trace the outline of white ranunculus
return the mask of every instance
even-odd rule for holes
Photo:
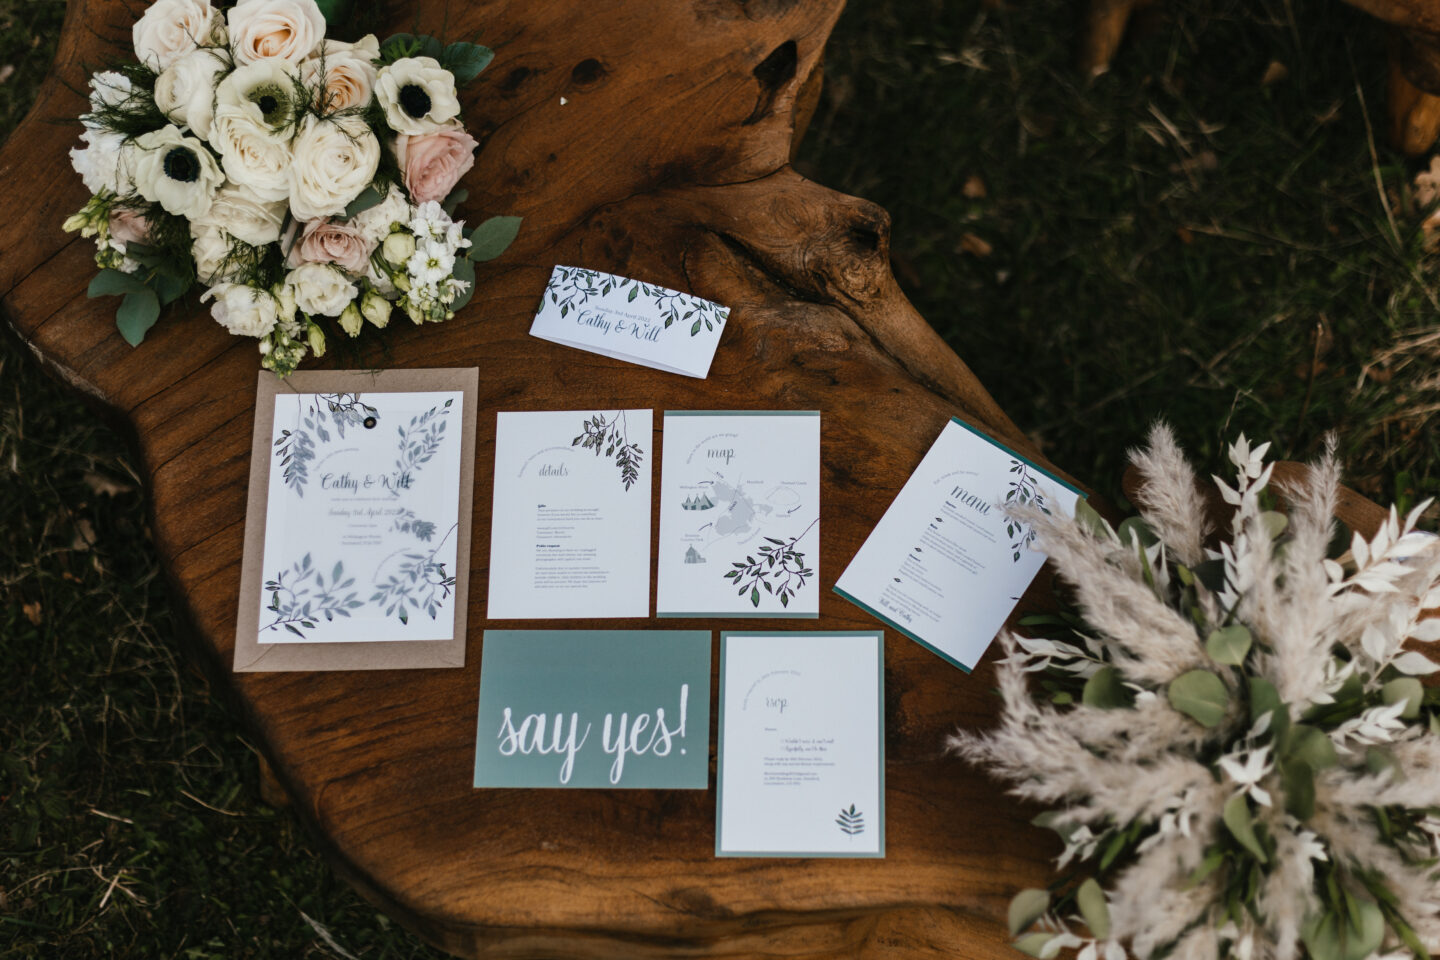
[[[306,314],[338,317],[357,295],[357,287],[337,268],[327,263],[306,263],[291,271],[287,276],[285,282],[294,289],[295,301],[298,308]]]
[[[208,213],[192,222],[202,225],[212,225],[223,229],[236,239],[253,246],[262,246],[279,240],[287,206],[284,200],[269,201],[255,193],[251,188],[239,183],[228,182],[218,191]]]
[[[155,0],[133,26],[132,37],[137,58],[157,73],[164,70],[199,46],[223,44],[226,39],[223,20],[208,0]]]
[[[241,66],[224,78],[215,89],[215,107],[217,114],[222,111],[242,114],[258,128],[266,130],[272,139],[279,141],[290,139],[297,111],[295,101],[299,74],[286,61],[270,60]]]
[[[369,185],[377,170],[380,156],[379,142],[363,120],[355,115],[343,115],[328,120],[309,115],[303,119],[294,143],[294,156],[290,171],[290,207],[296,219],[308,221],[343,215],[345,208]]]
[[[159,203],[167,212],[192,219],[204,215],[210,208],[216,191],[225,178],[218,164],[203,141],[183,135],[173,124],[142,135],[134,140],[135,154],[134,171],[136,188],[140,194],[150,201]]]
[[[246,185],[261,199],[269,201],[284,200],[289,196],[289,172],[292,160],[291,145],[287,142],[275,139],[270,129],[257,121],[240,107],[221,106],[216,109],[210,140],[219,152],[225,174],[234,182]]]
[[[408,222],[411,216],[411,209],[400,189],[392,183],[388,189],[385,199],[379,203],[358,213],[350,220],[351,224],[360,229],[369,240],[376,243],[382,242],[390,233],[394,223],[404,224]]]
[[[278,309],[275,298],[266,290],[243,284],[221,283],[207,290],[201,297],[202,302],[215,299],[211,311],[212,317],[233,335],[261,338],[268,336],[276,326]]]
[[[81,131],[81,140],[86,146],[74,148],[69,152],[72,165],[92,194],[107,191],[120,197],[135,193],[134,168],[136,154],[134,143],[115,132],[88,128]]]
[[[323,114],[368,106],[372,100],[377,71],[373,61],[379,58],[379,42],[372,33],[354,44],[331,40],[323,41],[311,57],[301,65],[301,75],[308,87],[317,91],[317,105]]]
[[[241,0],[228,13],[229,34],[232,51],[238,63],[250,63],[267,59],[279,59],[298,65],[324,38],[326,24],[322,13],[314,0]]]
[[[191,251],[197,278],[201,283],[218,284],[236,279],[239,271],[238,266],[231,257],[231,248],[234,241],[224,229],[213,224],[192,222],[190,228],[192,247]]]
[[[442,127],[459,115],[460,108],[453,74],[431,57],[401,58],[380,70],[377,77],[375,95],[384,110],[388,124],[398,133],[414,136],[432,132]]]
[[[99,114],[104,108],[117,106],[124,103],[134,95],[135,91],[132,81],[126,75],[113,71],[104,71],[93,74],[89,82],[91,90],[89,96],[90,112]],[[95,130],[105,129],[94,120],[82,117],[82,121],[87,128]]]
[[[188,126],[197,136],[208,140],[214,112],[217,80],[230,66],[222,53],[211,48],[202,48],[187,54],[160,73],[155,82],[154,97],[157,106],[171,121]]]

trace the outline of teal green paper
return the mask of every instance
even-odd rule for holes
[[[707,789],[709,773],[709,725],[712,633],[706,631],[486,630],[482,654],[474,787]]]

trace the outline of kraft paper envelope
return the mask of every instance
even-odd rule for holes
[[[236,672],[449,668],[464,667],[472,521],[478,368],[296,372],[284,381],[265,370],[259,373],[234,661]],[[277,405],[305,426],[277,436],[275,429]],[[314,525],[341,535],[338,544],[321,539],[310,549],[307,530]],[[272,470],[283,475],[275,505],[271,503]],[[384,555],[379,565],[356,559]]]

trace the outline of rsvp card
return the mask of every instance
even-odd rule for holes
[[[498,413],[497,418],[488,611],[490,619],[524,619],[644,617],[649,615],[651,505],[652,413],[649,409],[613,410],[596,411]]]
[[[645,366],[702,379],[706,377],[730,311],[726,307],[692,295],[639,280],[585,268],[556,265],[530,331],[532,336]]]
[[[730,633],[722,634],[716,856],[729,857],[884,857],[885,850],[883,712],[883,634],[874,631],[854,633]]]
[[[708,788],[711,634],[707,631],[530,631],[487,630],[484,637],[477,728],[474,787]]]
[[[723,412],[667,411],[665,415],[658,567],[657,616],[662,617],[819,617],[820,498],[820,417],[818,411],[749,411]]]
[[[265,372],[260,375],[235,654],[236,671],[358,669],[463,666],[473,472],[476,369],[363,372],[306,372],[282,381]]]
[[[1036,534],[1029,526],[1007,517],[1006,505],[1027,504],[1046,512],[1073,516],[1080,490],[956,418],[951,419],[838,581],[834,591],[968,673],[974,667],[1046,560],[1045,555],[1032,547]]]

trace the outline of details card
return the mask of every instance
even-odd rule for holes
[[[725,307],[693,295],[637,280],[586,268],[556,265],[530,331],[531,335],[564,345],[666,371],[705,379],[730,311]]]
[[[837,582],[834,591],[968,673],[978,661],[1044,563],[1046,556],[1033,548],[1034,530],[1006,516],[1007,505],[1029,504],[1044,511],[1073,516],[1080,490],[984,435],[957,418],[952,418]]]
[[[528,631],[486,630],[483,644],[474,779],[474,787],[671,788],[704,790],[708,787],[711,635],[708,631]]]
[[[282,381],[264,373],[259,389],[235,660],[235,670],[351,669],[462,665],[473,474],[474,370],[311,372]]]
[[[885,849],[883,711],[883,633],[874,631],[849,633],[728,633],[722,634],[716,855],[724,857],[884,857]]]
[[[652,411],[638,410],[498,413],[497,423],[490,563],[488,618],[495,619],[642,617],[649,615]]]
[[[819,617],[820,475],[820,417],[818,411],[749,411],[727,412],[669,411],[665,412],[658,570],[657,615],[661,617]]]

